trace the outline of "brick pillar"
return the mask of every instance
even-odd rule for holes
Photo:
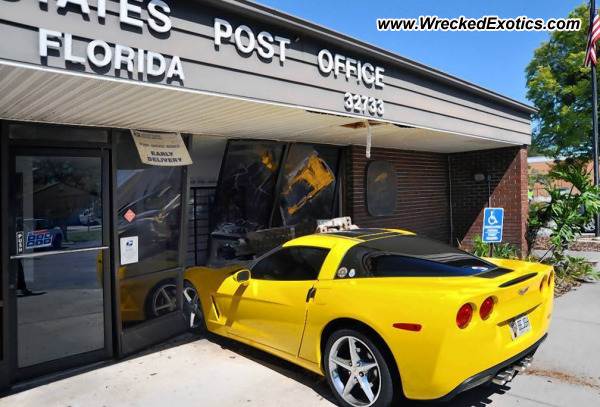
[[[504,231],[503,242],[508,242],[522,250],[527,248],[525,236],[528,213],[527,153],[526,146],[451,154],[452,205],[454,230],[454,239],[460,241],[462,245],[468,247],[472,245],[474,236],[482,234],[483,210],[487,206],[488,196],[487,181],[475,181],[474,174],[485,172],[491,175],[492,203],[493,207],[501,207],[505,209]]]

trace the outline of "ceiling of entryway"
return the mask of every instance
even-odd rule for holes
[[[159,131],[175,131],[238,138],[253,138],[349,145],[365,145],[367,138],[367,126],[356,124],[367,119],[328,114],[321,112],[310,112],[300,107],[279,105],[224,96],[212,95],[172,88],[114,80],[81,74],[73,74],[9,64],[2,64],[0,60],[0,118],[6,119],[77,125],[128,128]],[[446,133],[434,130],[393,124],[370,119],[372,146],[444,153],[497,148],[512,145],[503,141],[463,134]]]

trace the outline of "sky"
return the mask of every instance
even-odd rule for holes
[[[263,4],[327,27],[412,59],[520,101],[529,103],[526,98],[525,68],[532,58],[534,50],[550,38],[549,32],[383,32],[377,32],[376,18],[417,18],[421,15],[433,15],[450,18],[462,16],[476,18],[488,15],[497,15],[502,18],[525,16],[532,18],[566,18],[573,9],[583,3],[583,0],[508,0],[492,1],[470,0],[261,0],[255,0]]]

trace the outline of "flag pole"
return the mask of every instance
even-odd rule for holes
[[[594,182],[594,186],[599,187],[599,173],[598,150],[598,117],[597,94],[597,88],[596,65],[591,62],[592,82],[592,93],[593,115],[593,150]],[[594,219],[595,229],[595,237],[600,239],[600,214],[596,214]],[[589,28],[593,27],[593,21],[595,14],[595,0],[590,0],[590,23]]]

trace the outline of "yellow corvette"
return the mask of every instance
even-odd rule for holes
[[[241,266],[218,269],[195,267],[186,271],[186,310],[190,327],[196,330],[205,329],[269,352],[326,377],[340,404],[344,406],[388,406],[403,397],[420,400],[446,400],[465,390],[490,382],[504,384],[529,365],[533,354],[546,337],[551,318],[553,299],[553,268],[546,265],[513,260],[481,259],[455,248],[399,230],[373,229],[358,229],[297,238],[253,261],[247,269]]]

